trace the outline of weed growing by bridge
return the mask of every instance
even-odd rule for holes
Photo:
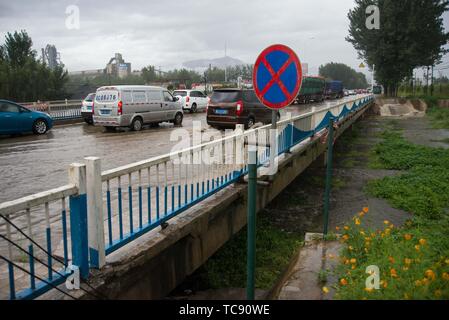
[[[289,264],[291,259],[301,245],[303,238],[302,234],[294,233],[288,233],[273,225],[272,220],[267,214],[259,214],[257,221],[256,274],[256,288],[270,290]],[[205,271],[202,275],[203,281],[207,283],[208,287],[212,289],[231,288],[242,288],[246,287],[246,248],[247,234],[245,229],[240,232],[211,258],[204,266]]]
[[[396,176],[372,181],[366,189],[371,195],[386,199],[394,207],[413,213],[414,217],[402,228],[397,228],[386,220],[384,230],[371,230],[363,228],[363,219],[366,213],[362,211],[344,230],[343,241],[345,245],[342,255],[342,263],[339,271],[340,279],[337,297],[341,299],[449,299],[449,240],[446,233],[449,228],[449,150],[416,145],[408,142],[398,132],[387,131],[382,134],[383,141],[375,147],[373,165],[378,168],[404,171]],[[380,267],[380,290],[366,289],[365,282],[368,276],[366,269],[370,264]]]

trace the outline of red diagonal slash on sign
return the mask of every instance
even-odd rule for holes
[[[270,74],[271,74],[272,78],[267,84],[261,92],[261,95],[264,96],[271,87],[276,83],[277,83],[284,94],[286,96],[286,100],[290,100],[292,97],[291,93],[288,90],[280,79],[280,77],[286,70],[294,60],[291,56],[278,71],[279,72],[275,72],[271,66],[267,61],[265,57],[261,59],[261,63],[266,67]]]

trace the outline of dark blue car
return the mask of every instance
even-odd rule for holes
[[[0,135],[18,134],[21,133],[32,132],[36,134],[44,134],[53,127],[53,119],[46,113],[30,110],[13,102],[5,100],[0,100]]]

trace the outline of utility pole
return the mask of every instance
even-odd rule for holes
[[[375,68],[375,64],[373,64],[372,77],[372,92],[374,92],[374,80]]]

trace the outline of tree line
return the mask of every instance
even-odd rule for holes
[[[360,57],[366,61],[369,66],[375,66],[375,79],[384,86],[387,95],[396,96],[398,87],[403,80],[411,77],[415,68],[426,66],[433,66],[441,62],[442,56],[448,52],[444,47],[449,39],[449,34],[445,30],[442,16],[448,9],[449,1],[445,0],[356,0],[356,7],[349,12],[348,16],[350,24],[348,40],[358,52]],[[372,14],[367,14],[367,8],[374,5],[378,10],[378,15]],[[372,27],[370,23],[371,19],[378,20],[378,27]]]
[[[342,81],[345,88],[348,89],[364,89],[368,87],[368,83],[366,77],[362,72],[358,72],[350,67],[342,63],[334,63],[332,62],[325,65],[320,66],[319,71],[319,75],[332,80],[337,80]]]
[[[32,49],[32,40],[25,31],[15,32],[13,33],[7,33],[5,37],[5,42],[0,45],[0,98],[18,101],[55,100],[66,98],[67,94],[65,90],[65,85],[68,79],[67,71],[65,71],[61,65],[51,70],[44,62],[37,58],[36,51]]]

